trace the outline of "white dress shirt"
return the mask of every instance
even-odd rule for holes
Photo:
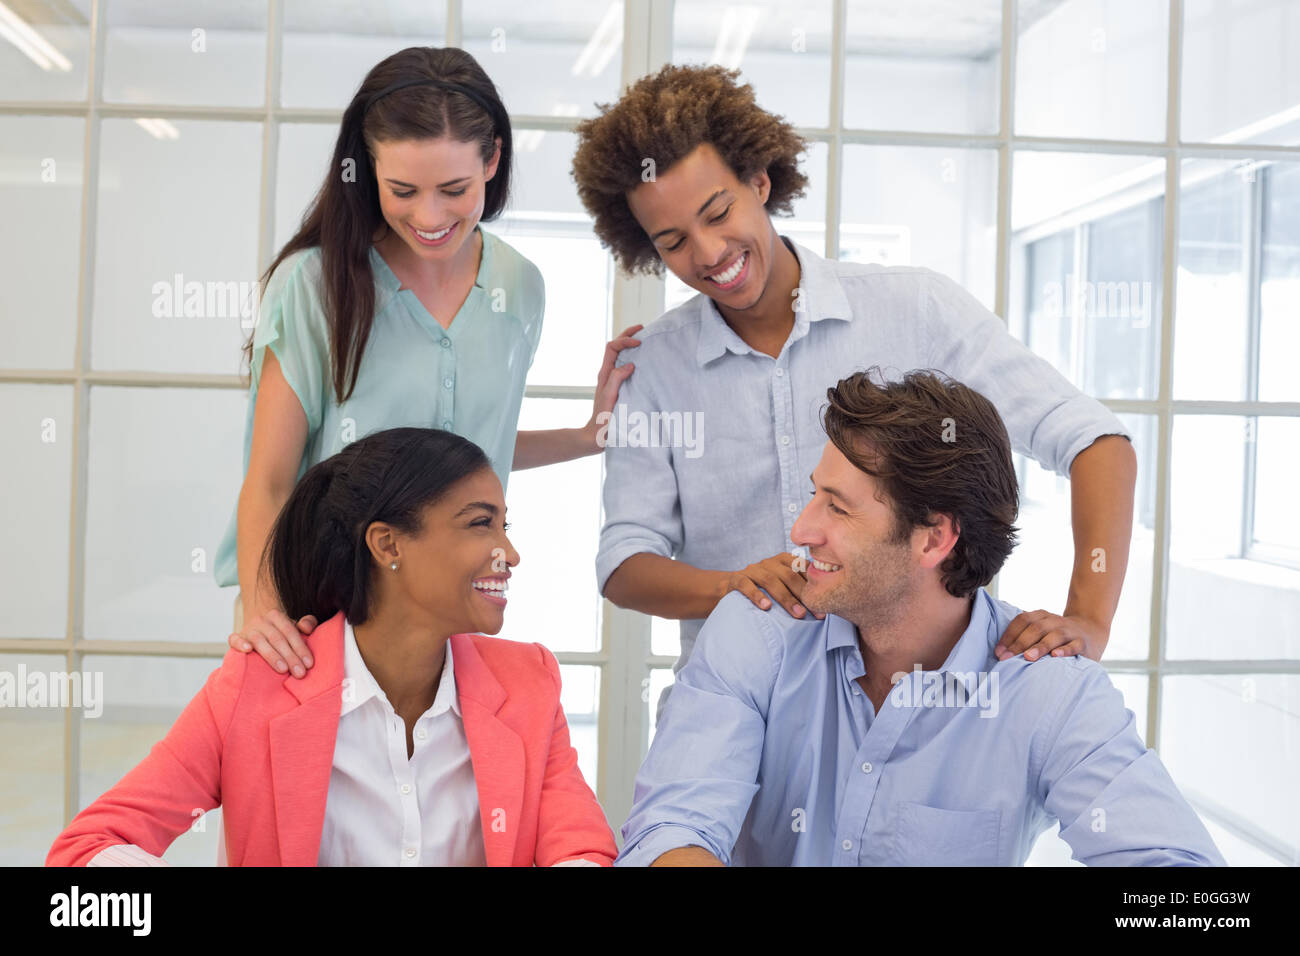
[[[451,646],[448,642],[441,678],[433,705],[415,722],[413,755],[407,758],[405,725],[365,665],[350,622],[345,622],[343,699],[331,773],[318,864],[324,866],[486,866],[486,859],[475,779],[457,696]]]

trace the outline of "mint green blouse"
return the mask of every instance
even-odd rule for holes
[[[283,261],[267,283],[254,335],[244,448],[244,472],[248,466],[257,391],[265,349],[271,347],[308,420],[308,436],[298,475],[368,433],[401,426],[435,427],[454,432],[478,444],[489,457],[505,491],[511,469],[526,376],[534,358],[542,330],[545,294],[541,273],[534,264],[494,235],[476,226],[484,239],[476,284],[445,331],[372,247],[370,257],[376,285],[375,316],[352,395],[340,405],[333,391],[329,328],[323,306],[320,247],[299,251]],[[236,544],[237,500],[215,560],[215,578],[220,586],[238,585]]]

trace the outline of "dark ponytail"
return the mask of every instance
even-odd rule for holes
[[[434,429],[404,427],[379,431],[353,442],[337,454],[312,466],[298,483],[275,521],[262,556],[285,613],[294,621],[309,613],[323,623],[342,609],[352,624],[363,624],[372,613],[372,571],[377,567],[366,543],[366,531],[373,522],[383,522],[410,536],[422,531],[422,512],[461,480],[491,465],[487,455],[474,443],[453,433]]]

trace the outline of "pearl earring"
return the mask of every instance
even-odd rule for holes
[[[390,566],[392,570],[396,571],[398,568],[398,564],[394,561]]]

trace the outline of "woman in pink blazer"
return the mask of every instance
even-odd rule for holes
[[[291,618],[323,620],[306,638],[315,664],[304,680],[278,673],[261,658],[231,649],[162,741],[115,786],[79,814],[53,844],[46,865],[153,863],[200,812],[221,805],[230,865],[401,864],[610,865],[617,853],[612,832],[592,791],[581,776],[561,705],[557,662],[544,646],[491,638],[503,625],[505,581],[519,558],[506,536],[502,487],[481,448],[455,434],[431,429],[399,428],[371,434],[308,470],[277,517],[262,563]]]

